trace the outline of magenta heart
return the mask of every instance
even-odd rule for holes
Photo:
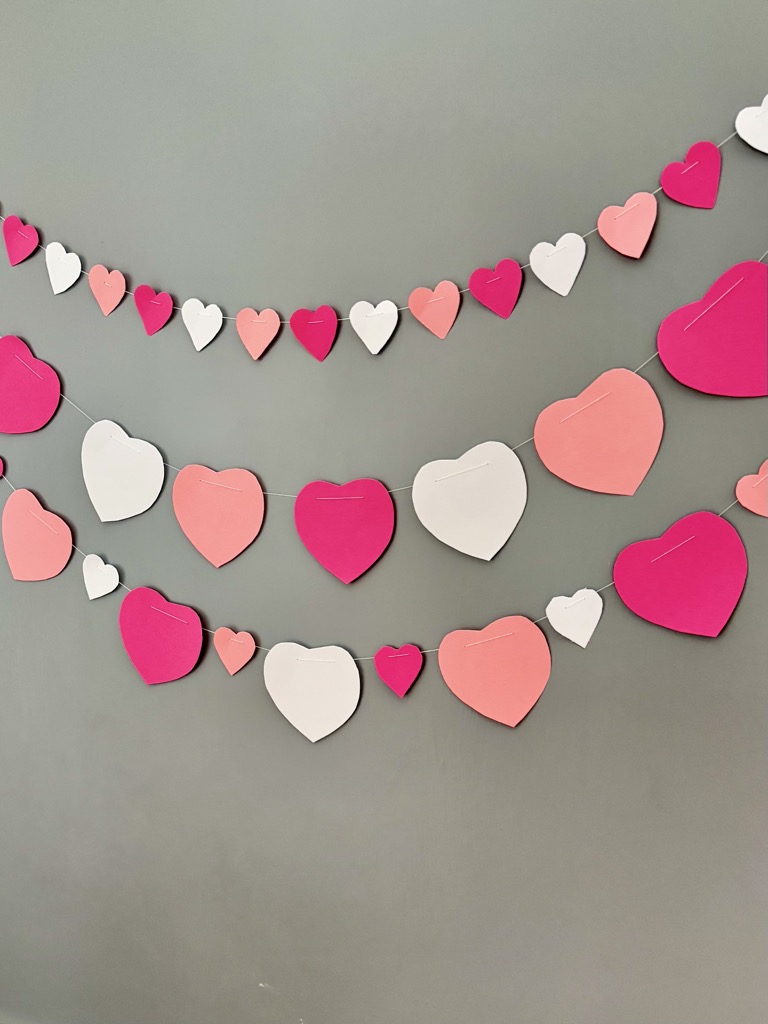
[[[170,603],[160,594],[151,588],[141,587],[130,591],[123,600],[119,614],[119,626],[124,647],[135,668],[147,684],[151,685],[176,680],[190,673],[199,660],[202,646],[202,625],[198,614],[188,606]]]
[[[25,223],[15,215],[10,215],[3,220],[3,237],[10,265],[15,266],[26,259],[35,251],[39,244],[39,236],[37,230],[34,226]]]
[[[319,361],[323,361],[332,348],[338,328],[338,317],[334,309],[326,304],[314,310],[301,308],[295,311],[289,319],[290,328],[297,339],[305,349]]]
[[[518,262],[512,259],[501,259],[493,270],[485,267],[478,268],[469,276],[468,289],[475,299],[501,317],[508,318],[514,309],[521,291],[523,279],[522,269]]]
[[[708,394],[738,397],[768,396],[768,265],[752,260],[736,264],[720,276],[699,301],[680,307],[663,320],[657,333],[657,349],[662,362],[670,374],[686,386]]]
[[[399,698],[403,698],[415,681],[423,666],[423,655],[419,648],[412,644],[406,644],[397,649],[387,645],[381,648],[374,657],[374,664],[376,671],[380,678]]]
[[[747,575],[747,555],[740,537],[734,527],[720,516],[708,511],[699,511],[686,516],[675,523],[659,537],[634,543],[623,549],[614,563],[613,578],[617,593],[626,606],[641,618],[674,631],[712,637],[719,635],[731,616],[741,596]]]
[[[342,485],[337,485],[324,481],[314,481],[302,488],[295,502],[294,515],[296,529],[305,547],[322,566],[347,585],[370,568],[381,556],[391,541],[394,529],[394,505],[390,494],[380,481],[372,479],[357,479]]]
[[[61,395],[60,381],[55,370],[47,363],[34,357],[29,347],[18,336],[8,335],[0,338],[0,432],[11,434],[24,433],[38,430],[48,423],[58,407]]]
[[[143,284],[137,287],[134,293],[134,303],[143,323],[147,335],[151,336],[158,332],[169,320],[173,311],[173,298],[166,292],[156,293],[149,285]]]
[[[690,207],[709,209],[713,208],[716,202],[721,172],[721,153],[719,148],[710,141],[700,141],[691,146],[687,153],[684,162],[672,162],[665,167],[660,178],[661,188],[668,197],[677,202]]]

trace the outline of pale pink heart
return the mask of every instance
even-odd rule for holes
[[[11,434],[31,432],[40,429],[48,423],[58,408],[61,395],[61,385],[56,371],[47,363],[34,357],[29,347],[18,336],[8,335],[0,338],[0,432]]]
[[[655,196],[647,192],[640,192],[631,196],[623,206],[609,206],[602,211],[597,222],[597,230],[601,237],[611,248],[628,257],[638,258],[642,255],[652,232],[657,216],[658,205]]]
[[[44,509],[34,494],[27,489],[15,489],[4,505],[2,520],[2,536],[5,553],[13,578],[22,581],[39,581],[49,579],[59,574],[68,563],[72,550],[72,536],[69,526],[57,515]]]
[[[710,141],[700,141],[690,147],[683,162],[676,161],[667,165],[662,172],[660,182],[662,189],[667,196],[677,202],[690,207],[710,209],[715,206],[718,191],[721,169],[721,153],[719,148]]]
[[[268,308],[258,312],[250,307],[239,310],[236,319],[236,328],[243,345],[254,360],[260,358],[278,334],[281,323],[280,316],[275,310]]]
[[[169,602],[158,592],[151,588],[140,587],[130,591],[123,600],[119,614],[119,626],[123,645],[136,670],[148,685],[170,682],[189,674],[198,662],[202,647],[202,623],[197,613],[188,606]]]
[[[11,266],[15,266],[26,259],[35,252],[39,244],[39,235],[35,227],[22,221],[18,216],[10,215],[3,220],[3,235],[8,258]]]
[[[236,633],[228,627],[219,627],[214,634],[214,646],[219,657],[229,674],[233,676],[253,658],[256,648],[255,640],[250,633],[243,631]]]
[[[399,698],[403,698],[415,681],[422,669],[424,660],[421,650],[413,644],[406,644],[398,648],[387,646],[380,648],[374,656],[374,666],[380,678]]]
[[[314,310],[305,308],[298,309],[291,316],[289,320],[290,327],[296,338],[305,349],[319,361],[323,361],[333,346],[338,328],[338,316],[336,312],[331,306],[323,305]]]
[[[415,318],[432,333],[442,340],[447,336],[456,319],[460,303],[460,293],[455,283],[444,279],[433,290],[426,287],[420,287],[413,290],[408,298],[408,307]]]
[[[172,496],[174,512],[181,528],[194,547],[212,564],[218,568],[233,559],[252,543],[260,531],[264,516],[264,494],[258,479],[249,471],[237,468],[217,472],[199,464],[191,464],[181,469],[174,482]]]
[[[502,318],[508,318],[515,308],[522,288],[523,280],[522,268],[515,259],[503,259],[496,264],[494,269],[483,267],[478,268],[469,276],[468,289],[475,299]]]
[[[744,476],[737,483],[735,492],[738,502],[746,509],[760,516],[768,517],[768,459],[761,465],[757,474]]]
[[[134,302],[148,336],[152,336],[165,326],[173,312],[173,298],[166,292],[156,292],[149,285],[141,284],[136,289],[134,293]]]
[[[104,265],[98,264],[92,267],[88,274],[89,286],[104,316],[108,316],[120,303],[126,292],[126,283],[124,275],[118,270],[108,271]]]

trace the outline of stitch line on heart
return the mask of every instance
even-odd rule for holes
[[[768,479],[768,474],[764,474],[762,477],[758,478],[752,486],[752,488],[756,487],[761,483],[767,479]]]
[[[695,539],[696,535],[693,535],[676,545],[672,548],[658,556],[652,559],[651,560],[651,564],[660,559],[664,557],[668,554],[678,549],[692,540]]]
[[[460,470],[437,479],[434,482],[436,483],[462,475],[466,473],[474,471],[478,469],[485,468],[490,464],[486,462],[486,463]]]
[[[32,509],[28,509],[29,513],[39,522],[43,525],[47,527],[50,531],[57,535],[58,535],[58,531],[57,531],[51,526],[42,519],[36,515],[36,514]]]
[[[618,219],[626,214],[641,204],[636,203],[631,206],[615,216],[614,221]]]
[[[468,644],[463,645],[465,649],[467,648],[494,641],[498,639],[506,637],[515,635],[515,630],[507,633],[491,637]]]
[[[613,393],[609,391],[595,399],[591,402],[577,410],[560,420],[560,423],[564,423],[571,418],[591,407],[604,398]]]
[[[242,488],[237,488],[230,485],[223,484],[216,481],[199,478],[199,482],[229,490],[238,492],[242,492]]]
[[[14,353],[16,359],[20,361],[28,370],[41,380],[43,379],[34,369],[21,358],[18,354]]]
[[[690,170],[697,166],[701,162],[699,161],[695,161],[694,163],[684,169],[681,173],[681,175],[687,174]]]
[[[188,625],[188,621],[183,619],[155,606],[150,606],[151,610],[158,612],[174,619],[180,622],[185,625]]]
[[[741,283],[745,279],[742,277],[737,281],[709,306],[704,310],[689,324],[683,328],[684,331],[689,329],[691,327],[702,317]]]

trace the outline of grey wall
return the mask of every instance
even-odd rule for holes
[[[738,508],[730,514],[750,551],[750,580],[735,618],[717,642],[678,636],[636,620],[609,591],[600,630],[586,652],[551,634],[554,675],[535,712],[514,732],[471,713],[441,683],[434,658],[406,701],[398,702],[365,667],[362,706],[342,731],[313,747],[280,718],[262,686],[261,660],[229,680],[211,649],[194,675],[173,685],[146,689],[126,660],[116,628],[119,594],[88,604],[77,559],[50,584],[12,584],[3,560],[0,590],[0,1019],[61,1024],[395,1024],[557,1024],[716,1024],[765,1020],[766,895],[766,523]],[[278,308],[394,298],[505,255],[525,257],[533,242],[591,228],[601,207],[656,184],[660,168],[698,138],[724,139],[738,110],[768,92],[765,2],[467,2],[185,3],[6,3],[0,66],[1,212],[17,212],[83,255],[188,298]],[[71,399],[159,444],[171,464],[246,465],[272,490],[293,491],[311,479],[377,475],[393,488],[410,482],[419,465],[486,439],[525,440],[538,411],[614,365],[634,367],[652,352],[659,318],[700,294],[729,264],[768,250],[768,159],[735,140],[725,148],[721,194],[714,212],[688,210],[663,199],[653,243],[639,264],[590,239],[587,266],[568,301],[528,279],[520,307],[506,323],[469,301],[444,344],[406,318],[388,349],[373,359],[347,328],[322,366],[285,334],[262,362],[252,365],[231,328],[196,355],[179,320],[147,340],[129,303],[104,321],[84,283],[54,299],[40,256],[12,271],[0,260],[1,331],[19,333],[60,371]],[[434,647],[446,631],[518,611],[538,618],[551,595],[608,582],[616,551],[692,510],[727,506],[736,479],[768,457],[768,400],[721,400],[686,391],[653,362],[646,371],[666,410],[665,439],[652,473],[632,500],[594,495],[564,485],[523,448],[531,503],[511,543],[488,565],[447,550],[420,527],[404,492],[393,547],[373,571],[346,590],[321,570],[294,537],[290,502],[271,499],[261,540],[218,573],[191,548],[173,520],[168,486],[149,514],[102,526],[88,502],[78,466],[85,421],[66,405],[41,434],[1,439],[10,479],[33,489],[76,526],[76,544],[112,559],[130,584],[149,584],[204,611],[207,625],[252,629],[263,642],[341,643],[360,656],[387,642]]]

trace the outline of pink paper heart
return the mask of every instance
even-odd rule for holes
[[[721,171],[721,153],[719,148],[710,141],[699,141],[689,148],[684,162],[672,162],[665,167],[661,174],[660,183],[663,191],[671,199],[686,206],[705,209],[712,209],[716,203]]]
[[[305,547],[320,564],[345,584],[352,582],[366,571],[379,559],[390,543],[394,529],[394,505],[390,494],[380,481],[372,479],[357,479],[342,485],[337,485],[324,481],[314,481],[302,488],[295,502],[294,515],[296,529]]]
[[[142,587],[130,591],[123,600],[119,614],[119,626],[123,645],[136,670],[148,685],[152,685],[176,680],[190,673],[199,660],[202,647],[202,625],[198,614],[188,606],[169,602],[159,593],[152,588]]]
[[[323,361],[331,350],[335,339],[338,327],[338,317],[334,309],[326,304],[314,310],[304,308],[296,310],[291,316],[289,322],[292,331],[297,339],[304,348],[319,361]]]
[[[69,526],[57,515],[44,509],[34,494],[27,489],[15,489],[4,505],[2,520],[2,536],[5,553],[13,578],[22,581],[39,581],[49,579],[59,574],[68,563],[72,550],[72,536]]]
[[[182,530],[193,545],[209,562],[218,568],[233,559],[252,543],[260,531],[264,516],[264,494],[258,479],[247,470],[235,468],[217,472],[199,464],[191,464],[181,469],[174,482],[172,496],[174,512]]]
[[[2,478],[4,474],[5,469],[5,465],[3,460],[4,459],[0,458],[0,478]]]
[[[219,627],[214,634],[214,646],[219,657],[229,674],[233,676],[253,658],[256,648],[255,640],[250,633],[243,631],[237,633],[226,627]]]
[[[379,649],[374,657],[374,666],[380,678],[399,698],[403,698],[415,681],[422,669],[424,660],[423,655],[419,648],[412,644],[406,644],[398,648],[386,646]]]
[[[126,292],[126,283],[124,275],[118,270],[108,271],[105,266],[98,264],[92,267],[88,274],[89,286],[104,316],[108,316],[120,303]]]
[[[642,255],[652,232],[656,220],[658,205],[655,196],[647,192],[640,192],[631,196],[623,206],[609,206],[602,211],[597,222],[598,233],[609,246],[618,252],[629,257],[638,258]]]
[[[56,371],[47,363],[34,357],[29,347],[18,336],[8,335],[0,338],[0,432],[14,434],[36,431],[48,423],[58,408],[61,395],[61,385]]]
[[[483,267],[477,269],[469,276],[468,289],[475,299],[502,318],[508,318],[516,306],[523,283],[523,273],[519,263],[512,259],[501,259],[493,270]]]
[[[146,334],[151,336],[158,332],[169,320],[173,311],[173,298],[166,292],[156,293],[149,285],[141,284],[136,289],[134,293],[134,303],[143,323]]]
[[[760,516],[768,517],[768,459],[761,465],[757,474],[744,476],[737,483],[735,492],[738,502],[746,509]]]
[[[743,543],[734,527],[720,516],[707,511],[700,511],[686,516],[672,525],[659,537],[633,543],[622,550],[614,563],[613,578],[617,593],[626,606],[639,617],[668,629],[690,634],[714,637],[720,633],[731,616],[740,598],[747,576],[747,558]]]
[[[268,308],[258,312],[250,307],[239,310],[236,319],[236,328],[243,345],[254,360],[258,359],[265,351],[278,334],[281,322],[279,314],[275,310]]]
[[[408,298],[408,307],[415,318],[432,333],[442,340],[446,337],[457,317],[460,301],[460,295],[457,285],[450,281],[444,279],[432,290],[426,287],[420,287],[413,290]]]
[[[681,383],[704,393],[737,397],[768,396],[768,265],[753,260],[736,264],[719,277],[700,300],[681,307],[669,314],[661,323],[657,336],[657,347],[660,358],[668,372]]]
[[[8,258],[11,266],[15,266],[26,259],[35,252],[39,244],[39,237],[37,229],[32,224],[27,224],[14,214],[5,218],[3,222],[3,235]]]

